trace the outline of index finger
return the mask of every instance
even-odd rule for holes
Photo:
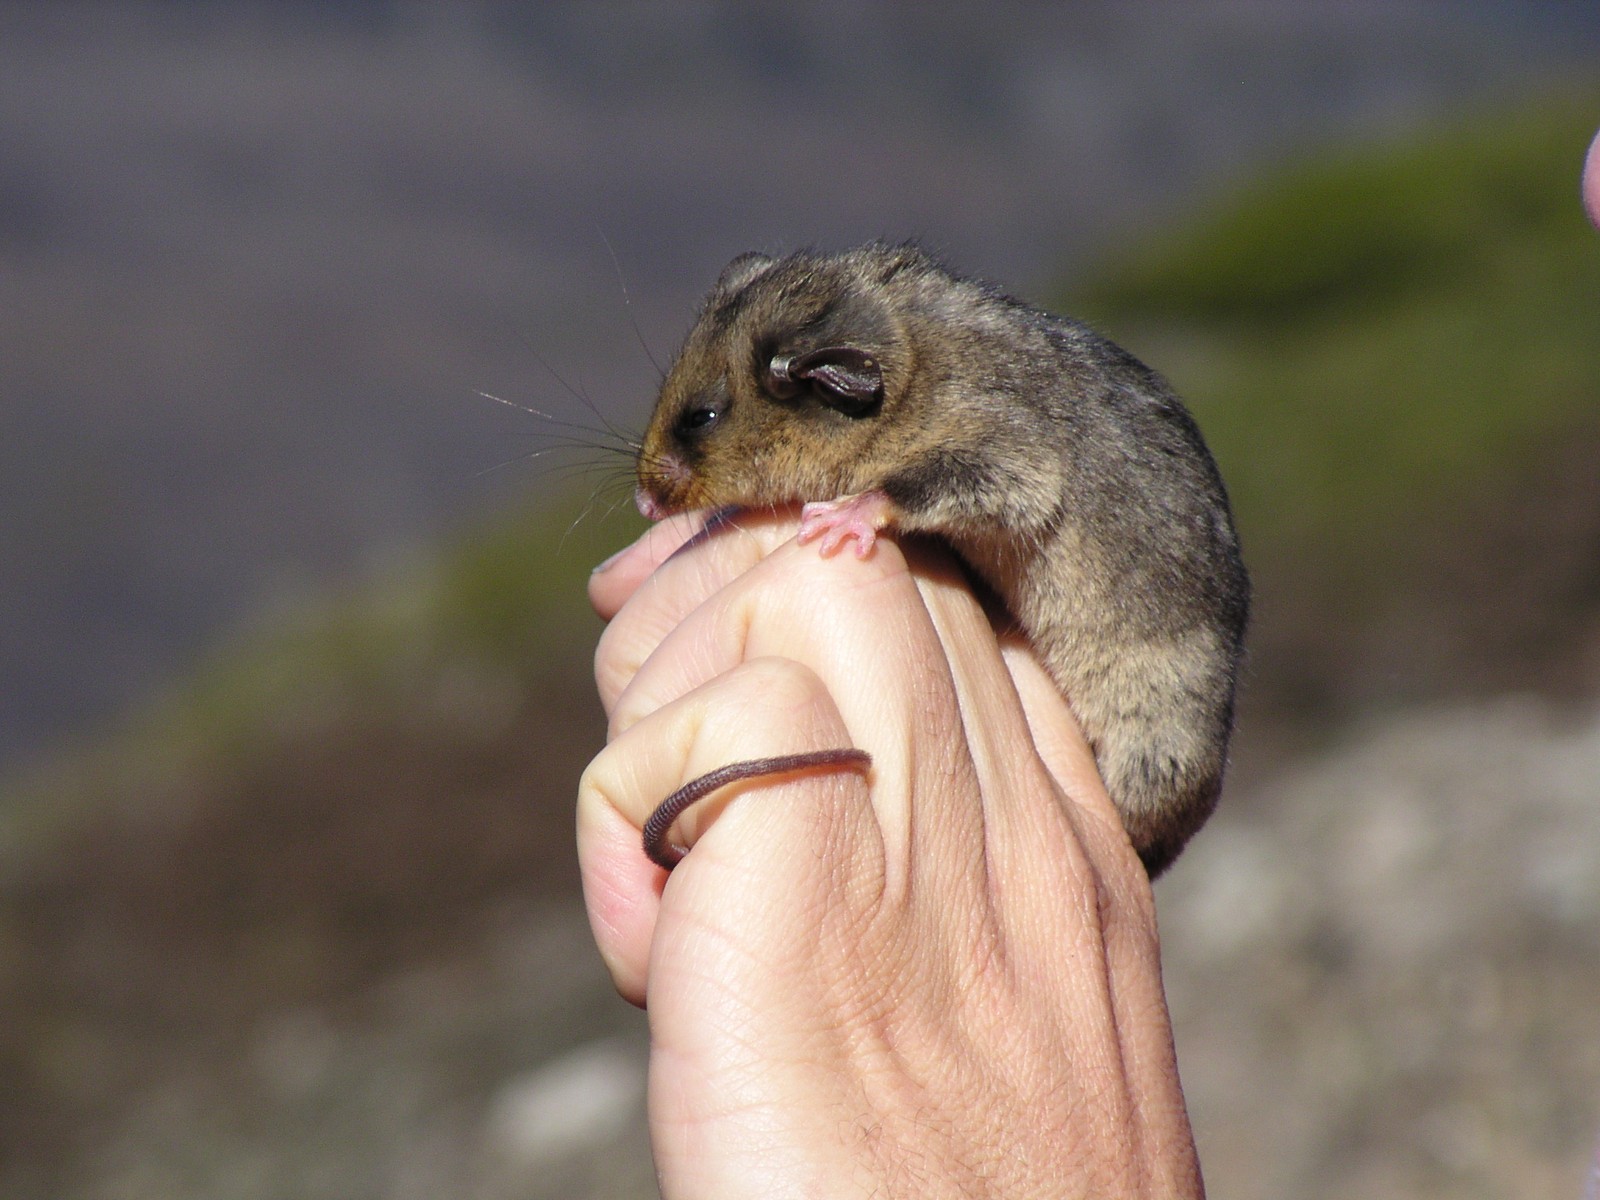
[[[1600,229],[1600,133],[1596,134],[1588,152],[1583,173],[1582,190],[1586,209],[1591,222]]]
[[[797,522],[793,510],[727,510],[704,517],[702,525],[694,518],[676,521],[657,539],[648,534],[609,563],[590,587],[598,612],[611,623],[596,646],[595,677],[603,708],[609,713],[643,662],[665,638],[707,600],[794,537]]]
[[[704,527],[706,518],[704,513],[686,513],[654,523],[633,543],[595,567],[588,582],[588,597],[597,614],[607,621],[611,620],[643,581],[661,564]]]
[[[794,508],[744,509],[734,506],[718,510],[686,512],[662,519],[644,532],[635,542],[598,565],[592,573],[588,587],[589,600],[599,616],[609,622],[656,569],[685,548],[725,531],[741,531],[763,535],[762,554],[794,534]]]

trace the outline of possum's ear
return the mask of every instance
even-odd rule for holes
[[[776,261],[769,256],[752,250],[734,258],[723,270],[717,280],[713,290],[722,293],[732,293],[738,291],[753,281]]]
[[[780,355],[772,359],[768,371],[769,386],[776,396],[787,398],[797,393],[804,384],[810,383],[817,399],[847,416],[861,416],[876,408],[882,399],[883,383],[881,364],[875,356],[852,346],[829,346],[794,356]]]

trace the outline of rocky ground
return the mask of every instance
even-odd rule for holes
[[[1182,1068],[1211,1191],[1217,1197],[1579,1197],[1600,1126],[1600,714],[1525,697],[1375,717],[1325,750],[1267,774],[1233,797],[1159,889],[1167,975]],[[137,1030],[138,1047],[106,1045],[64,1026],[50,1061],[99,1113],[64,1162],[14,1160],[0,1170],[0,1194],[130,1200],[466,1197],[501,1200],[655,1195],[643,1121],[644,1021],[610,992],[566,884],[550,896],[505,899],[475,922],[334,997],[240,1007],[235,1023]]]
[[[1600,1142],[1600,845],[1600,718],[1509,697],[1486,704],[1391,715],[1227,807],[1160,889],[1168,983],[1183,1073],[1213,1194],[1223,1197],[1578,1197],[1586,1163]]]

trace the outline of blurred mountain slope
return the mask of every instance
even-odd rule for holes
[[[636,521],[580,519],[573,503],[528,505],[333,597],[273,618],[101,748],[44,770],[7,794],[0,844],[0,1193],[15,1196],[406,1196],[397,1164],[438,1193],[513,1197],[639,1194],[649,1185],[636,1123],[594,1157],[483,1181],[506,1089],[578,1041],[639,1035],[638,1020],[608,993],[575,919],[570,806],[575,776],[603,735],[586,672],[597,626],[580,599],[587,567],[638,529]],[[1085,311],[1167,371],[1193,399],[1235,491],[1263,604],[1250,688],[1261,720],[1276,697],[1323,728],[1330,710],[1430,698],[1516,674],[1526,662],[1483,650],[1476,598],[1485,597],[1550,638],[1541,663],[1590,654],[1594,603],[1576,571],[1594,562],[1593,414],[1596,238],[1581,235],[1573,181],[1595,98],[1562,99],[1292,170],[1124,267],[1105,266]],[[1582,1030],[1587,877],[1551,846],[1589,831],[1570,794],[1537,784],[1527,811],[1560,801],[1525,848],[1519,821],[1462,818],[1474,858],[1432,835],[1461,791],[1428,757],[1513,742],[1576,777],[1593,740],[1519,708],[1497,718],[1423,719],[1234,797],[1164,885],[1168,954],[1196,1120],[1233,1177],[1284,1181],[1294,1195],[1391,1195],[1420,1178],[1430,1195],[1477,1196],[1504,1165],[1487,1149],[1501,1125],[1448,1126],[1460,1108],[1496,1113],[1463,1087],[1540,1096],[1552,1049],[1520,1042]],[[1519,863],[1498,924],[1479,930],[1451,901],[1406,919],[1425,955],[1383,954],[1360,943],[1386,923],[1368,904],[1429,878],[1487,878],[1494,858]],[[1456,994],[1415,978],[1481,935],[1488,967],[1459,984],[1489,994],[1463,1021],[1503,1055],[1469,1072],[1449,1071],[1450,1039],[1409,1037]],[[1275,1088],[1285,1055],[1313,1051],[1291,1036],[1313,1004],[1322,1045],[1362,1049],[1326,1087]],[[1561,1127],[1518,1152],[1547,1154],[1538,1179],[1566,1179],[1586,1126],[1570,1102]],[[1235,1026],[1206,1034],[1205,1007],[1218,973],[1263,984]],[[1239,1147],[1223,1119],[1263,1129],[1246,1099],[1293,1118],[1288,1142]],[[1350,895],[1344,864],[1394,864],[1397,844],[1411,856],[1382,879],[1388,891]],[[1571,615],[1547,624],[1528,575],[1547,561]],[[1558,986],[1548,996],[1497,998],[1527,961]],[[1379,777],[1375,754],[1397,772],[1376,800],[1344,810],[1337,797]],[[1421,1151],[1409,1126],[1364,1114],[1437,1113]],[[1436,1056],[1402,1071],[1381,1069],[1396,1044]],[[1247,714],[1239,777],[1262,773]],[[1566,1057],[1561,1096],[1576,1090],[1589,1060]],[[1435,242],[1423,214],[1465,207]],[[1549,1107],[1522,1101],[1505,1129]],[[1483,787],[1474,804],[1502,804],[1504,788]],[[1423,657],[1395,630],[1425,630]]]
[[[1312,710],[1517,687],[1583,693],[1600,674],[1600,430],[1600,246],[1574,198],[1575,172],[1600,113],[1600,90],[1590,87],[1501,111],[1477,111],[1437,136],[1318,156],[1236,193],[1087,285],[1080,306],[1170,374],[1193,402],[1229,484],[1260,591],[1253,655],[1260,700]]]
[[[477,474],[538,441],[523,423],[473,395],[480,387],[564,416],[588,416],[540,364],[547,360],[615,420],[640,420],[654,377],[629,321],[661,359],[672,348],[698,295],[735,252],[919,235],[964,267],[1031,294],[1098,245],[1124,244],[1207,189],[1294,147],[1415,127],[1432,114],[1523,91],[1594,60],[1600,11],[1583,4],[1429,3],[1000,4],[581,4],[116,0],[15,0],[0,9],[0,589],[0,769],[86,731],[174,675],[259,608],[313,594],[518,493],[526,473]]]
[[[570,915],[577,890],[570,808],[575,778],[604,735],[588,669],[598,622],[586,614],[582,588],[590,566],[631,535],[639,520],[603,520],[586,493],[567,506],[545,504],[482,523],[430,557],[420,557],[300,612],[275,614],[100,744],[12,782],[0,811],[0,1156],[0,1195],[69,1195],[67,1163],[108,1151],[107,1130],[137,1111],[140,1096],[169,1095],[181,1110],[282,1019],[341,1029],[408,973],[440,960],[454,968],[542,939],[549,904]],[[609,1008],[562,1019],[545,1034],[497,1040],[489,1072],[556,1052],[585,1030],[605,1032],[623,1015]],[[546,1007],[599,965],[567,947],[509,1006],[521,1024],[550,1022]],[[402,1032],[400,1054],[463,1053],[461,1038],[430,1051]],[[268,1099],[254,1092],[228,1112],[246,1122]]]

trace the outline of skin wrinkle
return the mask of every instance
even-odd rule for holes
[[[625,934],[626,922],[617,918],[634,910],[636,902],[635,894],[614,876],[593,876],[586,881],[586,887],[592,891],[588,898],[591,918],[596,924],[596,940],[604,955],[615,939],[619,939]],[[633,825],[607,800],[604,805],[603,818],[631,831]],[[608,958],[607,965],[615,974],[618,966]]]
[[[724,1023],[720,1032],[733,1048],[743,1052],[737,1057],[736,1078],[742,1076],[746,1084],[741,1088],[736,1081],[727,1105],[718,1109],[719,1113],[761,1112],[760,1101],[737,1098],[761,1088],[774,1066],[786,1060],[809,1065],[799,1050],[783,1056],[761,1033],[743,1031],[753,1026],[757,1014],[746,1009],[743,1019]],[[756,977],[779,978],[804,976],[785,971],[782,963],[753,962],[736,953],[734,966],[710,965],[702,958],[690,964],[689,976],[698,989],[710,993],[727,991],[728,981]],[[705,945],[700,939],[709,938],[712,949],[729,948],[732,936],[716,927],[690,924],[680,931],[681,939],[698,947]],[[701,1069],[696,1052],[680,1047],[669,1037],[656,1037],[652,1052],[683,1055],[690,1071]],[[664,953],[682,953],[677,949],[668,947]],[[734,1004],[733,1012],[744,1008],[743,1004]]]
[[[813,1171],[806,1158],[793,1150],[792,1129],[775,1119],[770,1107],[757,1103],[746,1105],[731,1104],[707,1108],[684,1103],[681,1097],[662,1094],[662,1089],[653,1086],[650,1101],[653,1108],[671,1104],[680,1110],[659,1118],[665,1127],[663,1140],[675,1140],[677,1153],[686,1164],[715,1162],[715,1146],[705,1144],[704,1130],[708,1128],[735,1129],[742,1145],[777,1166],[783,1164],[777,1173],[779,1178],[800,1179]],[[709,1172],[697,1172],[698,1180],[691,1179],[688,1195],[719,1195],[717,1176]],[[670,1069],[657,1073],[654,1053],[652,1059],[652,1076],[671,1075],[671,1062],[663,1063]],[[775,1194],[799,1195],[805,1192],[787,1189]]]
[[[765,1074],[766,1069],[765,1065],[773,1061],[770,1051],[766,1051],[765,1064],[761,1060],[756,1062],[755,1067],[757,1074]],[[802,1056],[803,1052],[794,1055],[794,1057],[806,1062],[806,1058],[810,1059],[809,1066],[815,1062],[819,1058],[818,1054],[810,1054],[810,1056]],[[837,1030],[817,1030],[813,1037],[820,1037],[826,1039],[832,1031],[835,1035],[835,1040],[837,1040]],[[869,1112],[873,1109],[865,1102],[854,1107],[854,1112]],[[827,1058],[817,1069],[827,1069],[826,1062],[835,1060],[831,1058]],[[840,1141],[847,1142],[843,1132],[840,1136]],[[834,1181],[836,1185],[838,1181]]]
[[[860,1072],[865,1108],[876,1113],[910,1113],[909,1117],[892,1118],[894,1126],[908,1121],[922,1131],[933,1130],[940,1141],[947,1142],[961,1123],[947,1111],[948,1104],[931,1104],[930,1097],[941,1095],[942,1080],[931,1085],[926,1081],[914,1082],[906,1069],[910,1062],[907,1056],[890,1049],[883,1055],[882,1064],[877,1070],[865,1069]],[[957,1179],[959,1163],[930,1163],[916,1176],[920,1187],[915,1193],[897,1189],[896,1195],[935,1194],[961,1182]],[[896,1158],[885,1158],[880,1150],[875,1156],[882,1165],[892,1171],[898,1168],[910,1169],[914,1165]],[[927,1139],[909,1139],[901,1135],[885,1142],[896,1151],[907,1144],[918,1145]],[[928,1186],[936,1182],[941,1185],[937,1190]]]
[[[890,945],[897,925],[888,914],[892,906],[880,872],[874,883],[876,894],[869,903],[862,906],[859,918],[850,913],[851,905],[829,906],[819,926],[819,942],[838,947],[823,956],[843,964],[841,971],[833,977],[833,995],[842,1018],[847,1024],[859,1020],[870,1026],[884,1018],[884,1010],[898,1002],[894,990],[880,986],[870,964],[896,949]],[[842,908],[849,920],[842,924],[839,912]],[[834,866],[833,872],[836,878],[842,868]],[[860,886],[852,875],[849,885]]]
[[[923,1091],[930,1095],[956,1095],[955,1111],[987,1112],[983,1097],[973,1083],[962,1077],[951,1079],[936,1075],[926,1080]],[[930,1054],[915,1045],[905,1052],[899,1049],[900,1040],[884,1028],[878,1037],[894,1058],[898,1073],[904,1073],[909,1066],[922,1061],[940,1063],[968,1061],[967,1047],[962,1047],[963,1053],[953,1053],[941,1048]],[[1001,1029],[1013,1031],[1012,1041],[1032,1043],[1034,1036],[1032,1029],[1012,1020],[1010,1013],[996,1015],[993,1010],[980,1008],[977,1012],[970,1012],[967,1019],[989,1028],[997,1023]],[[1001,1062],[1019,1058],[1027,1065],[1024,1074],[1032,1074],[1041,1059],[1047,1061],[1054,1055],[1062,1052],[1060,1046],[1048,1039],[1050,1047],[1041,1054],[1030,1046],[1022,1055],[1000,1054]],[[956,998],[968,994],[963,984],[957,983],[948,989]],[[1004,1137],[999,1137],[992,1144],[1004,1146]],[[956,1009],[961,1012],[963,1007],[957,1000]],[[984,1039],[970,1039],[976,1044]],[[971,1103],[962,1104],[963,1097]]]
[[[854,1051],[872,1059],[884,1054],[904,1068],[900,1045],[911,1034],[900,1001],[901,996],[926,994],[931,981],[926,978],[930,968],[949,960],[945,951],[931,951],[927,927],[893,918],[880,924],[886,927],[887,937],[874,940],[870,954],[848,957],[845,962],[859,963],[856,975],[848,976],[853,985],[845,1012],[859,1015],[862,1033]],[[938,1008],[950,1008],[960,1003],[961,990],[947,974],[941,975],[934,990],[945,999]],[[885,961],[901,964],[899,977],[886,980],[872,970],[872,964]]]
[[[984,715],[1008,700],[998,681],[986,676],[981,685],[969,684],[965,676],[949,673],[950,685],[954,693],[960,729],[955,733],[961,741],[946,744],[969,745],[973,753],[972,771],[980,800],[974,815],[978,827],[972,842],[980,851],[981,889],[993,912],[994,888],[992,859],[993,843],[989,831],[991,788],[983,786],[985,781],[993,779],[1005,760],[986,733],[989,723]],[[965,590],[954,591],[941,587],[927,608],[938,634],[947,641],[951,623],[947,605],[973,603]],[[996,943],[990,946],[993,955],[1004,957]],[[1029,768],[1024,753],[1024,769]]]

